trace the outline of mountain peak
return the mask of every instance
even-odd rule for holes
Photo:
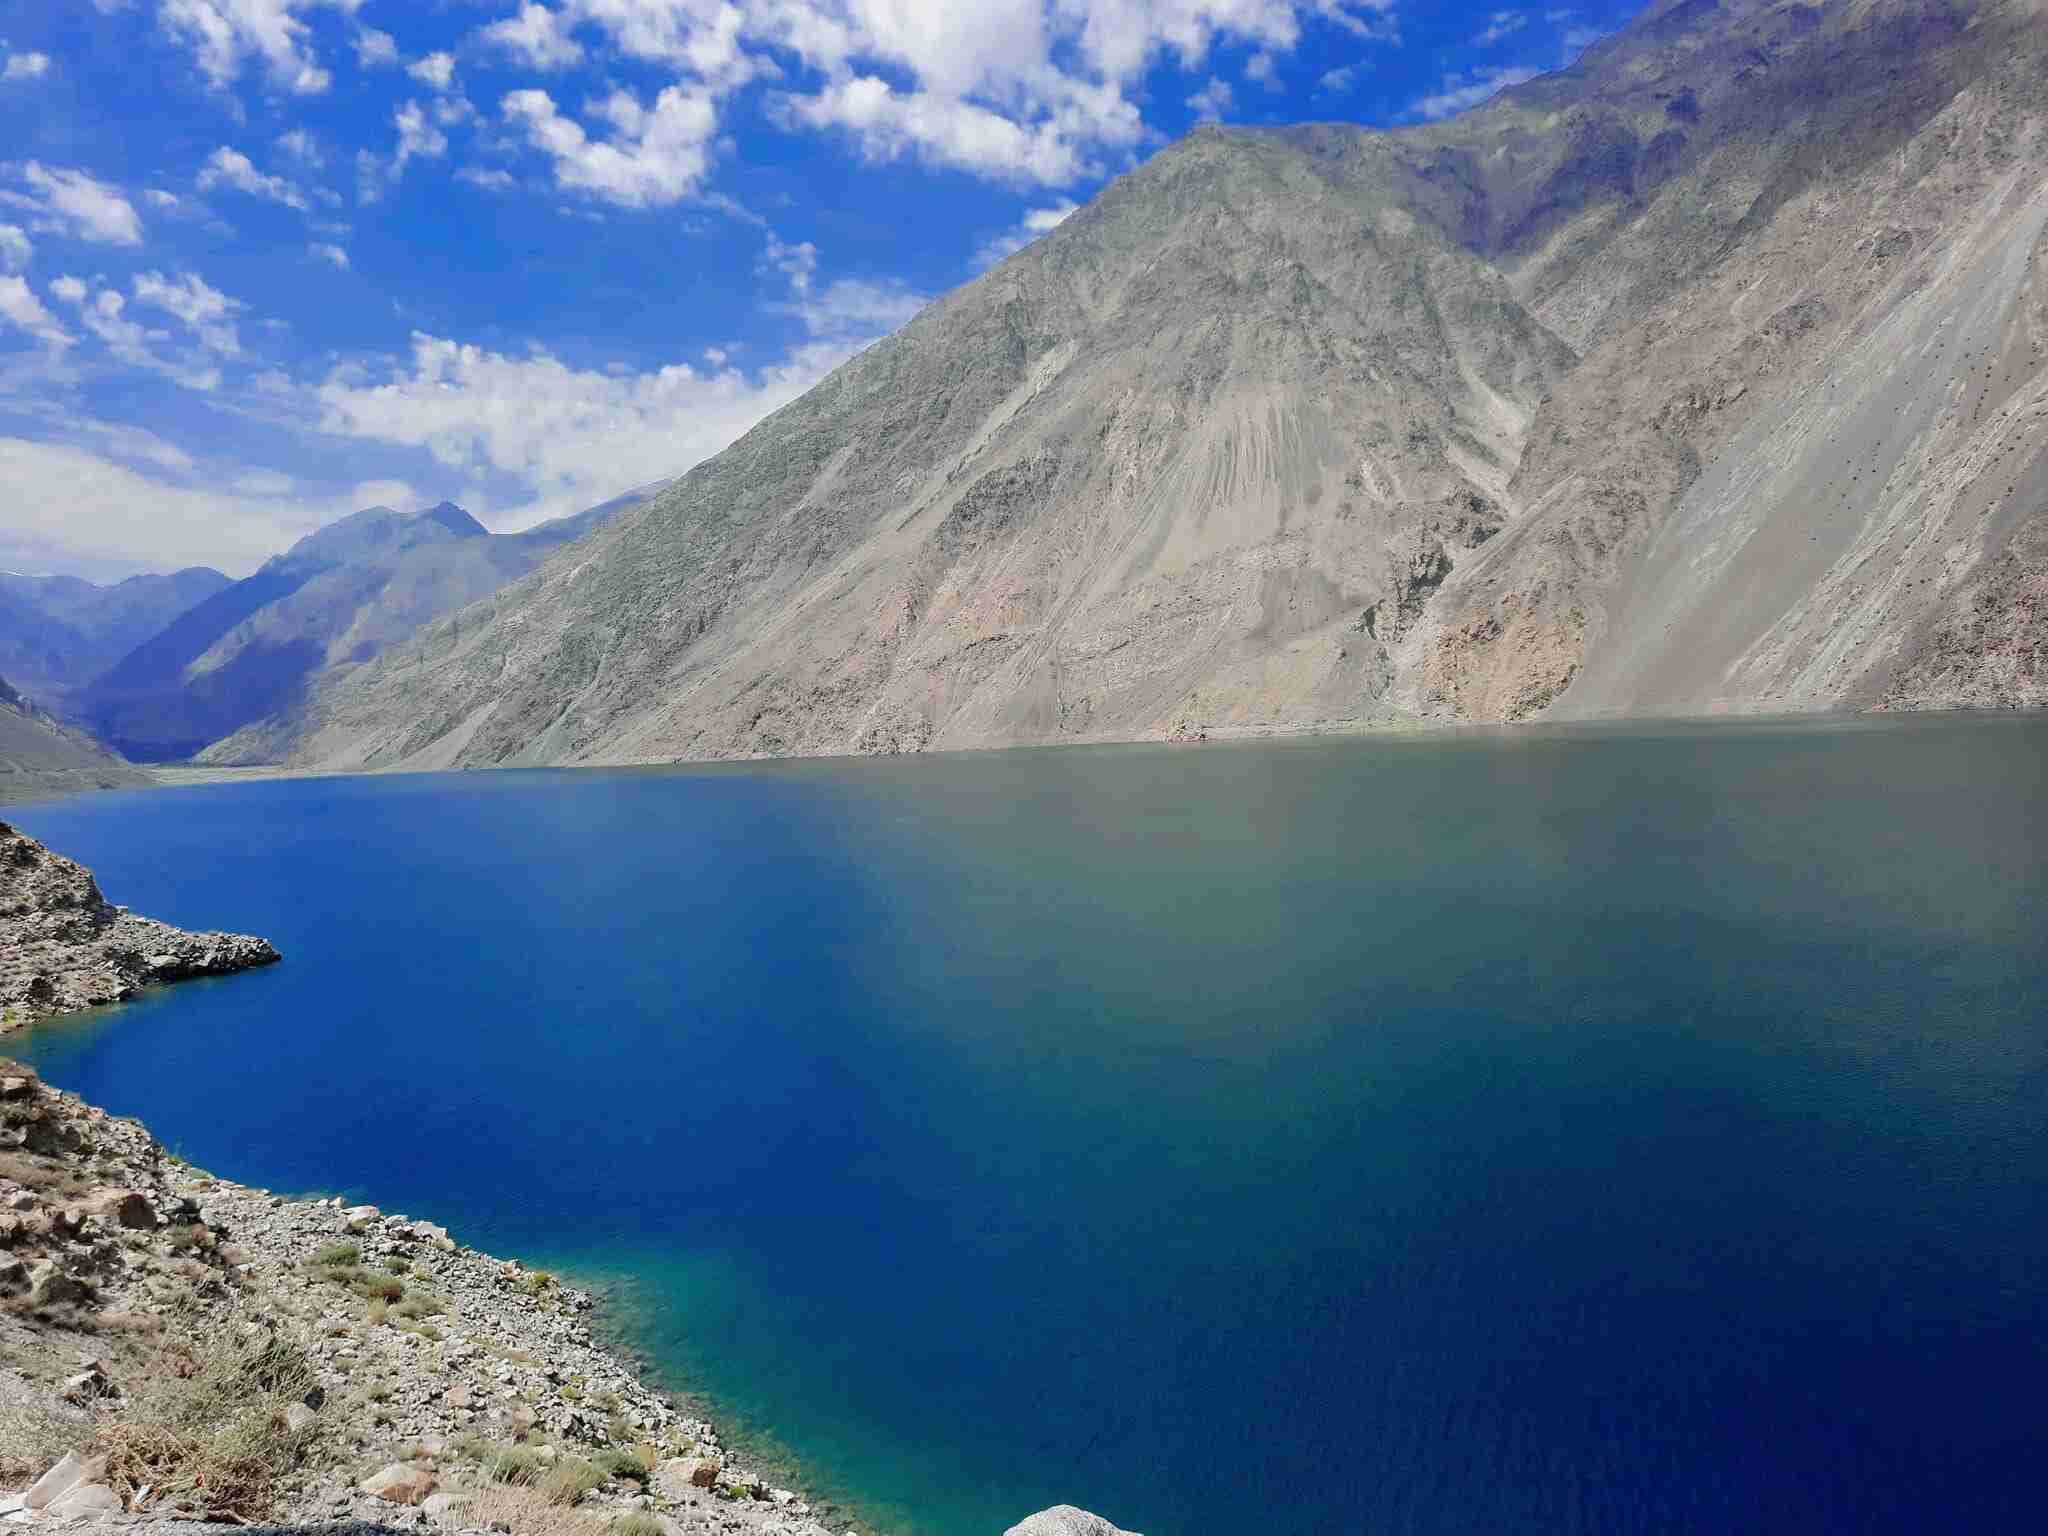
[[[430,521],[461,537],[488,537],[488,530],[474,517],[455,503],[446,500],[417,515],[419,520]]]

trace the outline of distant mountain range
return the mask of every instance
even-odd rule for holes
[[[313,687],[208,757],[346,768],[608,762],[973,747],[1438,721],[2048,705],[2048,29],[2040,0],[1654,0],[1619,34],[1456,119],[1378,133],[1347,125],[1201,129],[1116,181],[1050,233],[951,295],[563,559]]]
[[[140,575],[107,587],[66,576],[32,576],[0,571],[0,672],[28,695],[51,707],[63,707],[72,693],[94,679],[181,614],[232,584],[229,577],[208,568],[193,568],[166,575]]]
[[[98,676],[66,696],[71,712],[103,742],[134,762],[177,761],[260,718],[293,708],[311,676],[330,666],[361,664],[429,622],[497,591],[647,493],[635,492],[580,514],[512,535],[495,535],[450,501],[411,515],[376,506],[320,528],[240,582],[224,579],[114,659]]]

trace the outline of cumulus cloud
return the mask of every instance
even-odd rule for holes
[[[366,69],[395,65],[400,58],[395,38],[390,34],[370,27],[361,27],[354,34],[352,42],[358,65]]]
[[[340,270],[347,270],[350,265],[348,253],[343,247],[332,243],[315,243],[308,246],[309,254],[316,259],[323,261]]]
[[[530,144],[551,157],[557,185],[626,207],[647,208],[671,205],[695,190],[710,166],[710,147],[718,126],[715,106],[706,94],[675,85],[663,89],[649,109],[623,89],[588,108],[592,116],[609,124],[609,137],[594,140],[580,124],[563,115],[547,92],[532,88],[508,93],[502,104],[506,120],[523,128]]]
[[[749,375],[728,367],[704,371],[682,362],[648,372],[577,368],[544,351],[515,356],[416,332],[409,358],[394,360],[370,378],[339,372],[316,390],[321,430],[340,437],[425,449],[449,472],[499,472],[518,477],[534,494],[530,504],[493,522],[515,527],[586,508],[628,489],[683,472],[723,448],[765,415],[801,394],[865,344],[866,337],[807,343],[778,364]]]
[[[232,317],[245,306],[208,285],[194,273],[171,279],[156,271],[147,271],[134,278],[131,289],[135,303],[171,314],[185,325],[207,350],[228,357],[240,355],[241,348]]]
[[[228,89],[251,61],[261,65],[273,85],[296,94],[317,94],[331,85],[331,74],[313,57],[303,13],[325,7],[353,13],[363,0],[161,0],[159,18],[165,32],[191,49],[198,67],[216,89]]]
[[[1355,81],[1355,70],[1349,66],[1330,69],[1318,77],[1318,88],[1325,91],[1340,92],[1349,90]]]
[[[47,72],[51,62],[48,55],[38,51],[9,54],[4,67],[0,67],[0,80],[8,83],[28,81],[39,78]]]
[[[1277,57],[1295,48],[1312,18],[1369,39],[1391,36],[1393,0],[984,0],[975,6],[884,0],[524,0],[517,11],[480,29],[481,41],[538,69],[563,69],[595,51],[670,69],[692,107],[691,146],[713,140],[718,110],[729,93],[752,78],[814,79],[774,93],[770,107],[787,126],[844,132],[870,160],[910,157],[1002,181],[1055,187],[1101,171],[1146,139],[1137,98],[1142,75],[1162,55],[1194,70],[1225,42],[1254,48],[1250,79],[1275,82]],[[635,206],[649,206],[648,179],[578,167],[591,151],[590,135],[542,92],[516,92],[536,145],[554,156],[566,183]],[[670,185],[702,174],[692,153],[671,166]],[[632,189],[623,200],[612,193],[622,180]]]
[[[0,269],[19,270],[28,266],[33,254],[33,243],[21,228],[12,224],[0,224]]]
[[[0,320],[46,346],[58,350],[71,346],[74,340],[20,276],[0,276]]]
[[[529,3],[523,5],[517,14],[486,26],[480,34],[487,44],[505,51],[533,68],[547,70],[567,68],[581,61],[583,49],[569,37],[563,18],[542,4]]]
[[[134,208],[118,189],[75,169],[47,168],[32,160],[21,167],[20,176],[32,190],[27,194],[0,190],[0,203],[32,210],[32,225],[41,231],[64,234],[95,243],[130,246],[141,244],[142,224]]]
[[[214,151],[200,171],[196,183],[200,190],[207,191],[226,186],[303,211],[309,206],[302,192],[291,182],[281,177],[260,173],[247,156],[223,145]]]
[[[1481,69],[1465,74],[1452,73],[1443,77],[1439,90],[1410,103],[1404,114],[1426,120],[1435,120],[1455,115],[1488,99],[1502,90],[1536,77],[1542,71],[1527,67]]]
[[[1217,121],[1233,107],[1233,95],[1230,85],[1218,78],[1211,77],[1205,86],[1187,98],[1186,105],[1199,121],[1210,122]]]
[[[504,191],[512,189],[517,184],[515,178],[505,171],[494,168],[467,166],[456,170],[456,179],[489,191]]]
[[[1077,210],[1079,205],[1068,199],[1051,206],[1027,211],[1016,227],[984,242],[976,254],[975,263],[976,269],[985,269],[996,264],[1062,223]]]
[[[420,103],[410,102],[399,107],[394,114],[394,125],[398,134],[397,146],[389,173],[394,180],[401,177],[408,162],[413,159],[438,158],[446,153],[449,144],[446,136],[430,123]]]
[[[452,83],[454,76],[454,60],[452,54],[445,52],[433,52],[411,63],[407,68],[408,75],[415,80],[425,84],[437,91],[446,91]]]
[[[297,128],[279,136],[275,142],[278,147],[307,166],[318,169],[325,165],[325,157],[318,143],[305,128]]]

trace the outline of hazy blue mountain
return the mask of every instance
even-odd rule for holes
[[[142,575],[104,586],[68,576],[34,576],[0,571],[0,668],[22,690],[47,705],[61,706],[71,693],[101,674],[136,646],[162,630],[178,616],[232,584],[230,578],[212,569],[196,567],[167,574]]]
[[[551,553],[641,497],[635,493],[581,514],[514,535],[494,535],[466,511],[448,501],[414,514],[372,507],[318,529],[246,579],[223,587],[135,646],[83,692],[80,716],[106,743],[138,761],[175,761],[263,716],[291,708],[312,675],[331,664],[365,662],[427,622],[484,597],[525,575]]]

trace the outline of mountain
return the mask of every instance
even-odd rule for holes
[[[192,568],[165,575],[144,575],[104,586],[65,576],[29,576],[0,571],[0,669],[33,696],[56,705],[185,611],[231,584],[229,577],[208,568]]]
[[[494,592],[529,572],[546,557],[639,498],[638,493],[517,535],[494,536],[466,511],[447,501],[414,515],[374,507],[322,527],[242,581],[224,587],[127,653],[79,696],[80,714],[106,742],[141,762],[177,760],[263,716],[292,707],[313,675],[329,665],[362,663],[431,620]]]
[[[67,728],[0,677],[0,800],[20,799],[74,789],[139,786],[153,782],[148,775],[106,754],[95,742]]]
[[[2048,703],[2042,613],[2048,606],[2048,276],[2048,9],[2041,0],[1661,0],[1569,69],[1520,85],[1456,120],[1382,133],[1341,126],[1200,130],[1117,181],[1047,236],[928,309],[722,453],[524,580],[428,627],[370,665],[329,672],[292,711],[209,751],[211,760],[433,767],[970,747],[1398,722]]]

